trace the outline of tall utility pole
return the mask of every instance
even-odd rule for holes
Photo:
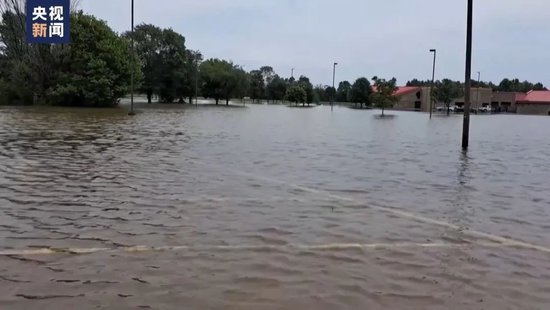
[[[129,115],[135,115],[134,108],[134,66],[135,62],[134,41],[134,0],[131,0],[131,61],[132,65],[131,72],[131,106],[130,110]]]
[[[430,100],[430,119],[432,118],[433,110],[433,91],[435,80],[436,59],[437,51],[436,49],[435,49],[431,49],[430,52],[434,54],[433,61],[432,79],[430,88],[430,92],[429,96]]]
[[[472,51],[472,41],[473,19],[473,0],[468,0],[467,17],[467,28],[466,51],[466,57],[465,80],[465,98],[464,117],[463,126],[462,149],[467,150],[469,146],[470,113],[471,101],[470,103],[471,91],[471,73]]]
[[[291,71],[291,78],[293,78],[293,75],[295,68],[292,68]]]
[[[333,81],[332,85],[331,100],[330,105],[331,103],[331,111],[333,111],[334,100],[335,86],[335,69],[338,64],[338,63],[335,62],[333,65]]]
[[[480,83],[480,76],[481,72],[479,71],[476,73],[478,74],[477,85],[476,102],[476,111],[479,112],[479,99],[481,86]]]

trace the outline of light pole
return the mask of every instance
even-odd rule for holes
[[[131,108],[129,114],[130,115],[135,115],[134,108],[134,66],[135,62],[134,41],[134,0],[131,0],[131,61],[132,65],[131,72]]]
[[[291,78],[293,78],[293,75],[295,68],[292,68],[291,71]]]
[[[480,76],[481,72],[479,71],[476,73],[478,74],[477,85],[476,103],[476,109],[477,113],[479,109],[479,104],[480,88],[481,88],[480,81]]]
[[[333,79],[331,95],[331,111],[333,111],[334,98],[335,88],[335,69],[338,64],[338,63],[335,62],[333,65]]]
[[[198,106],[198,85],[199,73],[198,60],[198,56],[196,60],[196,65],[195,70],[196,68],[195,81],[195,104],[197,108]]]
[[[433,110],[433,91],[435,80],[436,59],[437,51],[436,49],[435,49],[430,49],[430,52],[433,53],[433,62],[432,79],[430,88],[430,92],[429,96],[430,100],[430,119],[432,118]]]
[[[467,150],[469,146],[470,113],[471,101],[470,103],[471,91],[471,73],[472,51],[473,13],[473,0],[467,0],[468,4],[467,13],[467,30],[466,49],[465,84],[465,102],[464,117],[463,126],[462,149]]]

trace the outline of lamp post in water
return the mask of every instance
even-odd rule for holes
[[[335,86],[335,69],[338,64],[338,63],[335,62],[333,65],[333,80],[332,84],[331,99],[331,111],[333,111],[334,100]]]
[[[129,115],[135,115],[134,108],[134,68],[135,62],[134,41],[134,0],[131,0],[131,61],[132,65],[131,70],[131,106],[130,110]]]
[[[476,102],[476,113],[479,112],[479,99],[481,86],[480,83],[480,76],[481,72],[479,71],[478,70],[477,75],[478,75],[477,84]]]
[[[195,71],[195,104],[197,108],[198,106],[198,87],[199,71],[198,56],[195,60],[196,62]]]
[[[430,92],[429,96],[430,100],[430,119],[432,118],[433,110],[433,91],[435,80],[436,59],[437,51],[436,49],[435,49],[430,49],[430,52],[433,53],[433,62],[432,79],[430,87]]]
[[[463,126],[462,149],[467,150],[469,146],[470,113],[471,101],[470,103],[471,91],[471,73],[472,51],[473,10],[473,0],[467,0],[468,4],[467,13],[467,28],[466,51],[466,57],[465,80],[465,102],[464,117]]]

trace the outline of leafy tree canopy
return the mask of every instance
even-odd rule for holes
[[[0,61],[3,65],[1,70],[6,70],[6,75],[2,74],[4,81],[0,89],[6,104],[41,104],[83,106],[112,106],[128,92],[132,71],[139,82],[141,72],[135,59],[128,56],[129,42],[110,29],[105,22],[80,12],[71,15],[71,31],[72,45],[50,45],[46,44],[34,45],[24,44],[25,40],[23,25],[24,17],[21,13],[6,11],[0,23]]]
[[[339,102],[349,102],[351,99],[351,93],[352,85],[347,81],[342,81],[341,83],[340,81],[338,88],[337,87],[336,100]]]
[[[279,75],[275,74],[267,86],[267,88],[268,92],[273,100],[283,100],[285,97],[286,91],[288,87],[288,82],[283,79]]]
[[[447,108],[447,113],[449,114],[451,102],[455,99],[464,96],[464,87],[461,83],[457,81],[453,81],[449,79],[445,79],[437,82],[433,91],[433,95],[436,100],[440,102],[444,103]]]
[[[185,63],[192,63],[196,60],[187,58],[194,56],[186,51],[185,42],[185,38],[181,35],[171,29],[162,29],[153,25],[147,24],[141,24],[135,28],[133,36],[135,43],[135,50],[141,62],[141,68],[144,76],[142,86],[139,90],[147,95],[149,104],[153,94],[158,94],[162,102],[172,102],[177,98],[181,98],[184,94],[188,96],[193,83],[193,73],[187,70],[195,70]],[[131,32],[127,32],[124,36],[131,38],[132,36]]]
[[[297,82],[298,85],[301,86],[306,93],[306,103],[309,104],[313,102],[313,86],[308,77],[304,76],[300,76],[299,80]]]
[[[527,81],[522,82],[518,79],[512,79],[504,78],[497,86],[493,82],[479,81],[473,79],[471,82],[472,87],[477,88],[490,88],[495,91],[510,92],[528,92],[532,90],[544,90],[548,89],[540,82],[534,83]],[[422,81],[424,80],[413,79],[413,80],[407,82],[407,86],[431,87],[431,80]],[[443,81],[436,81],[435,84],[441,83]],[[459,82],[463,85],[465,83]]]
[[[355,103],[359,103],[362,109],[363,105],[368,106],[371,104],[371,96],[373,92],[372,86],[367,78],[362,77],[356,80],[351,88],[351,93],[350,100]]]
[[[382,117],[384,114],[384,110],[393,106],[399,99],[394,95],[397,88],[396,81],[395,77],[390,80],[379,78],[376,76],[372,78],[374,85],[375,90],[372,96],[372,101],[374,105],[382,109]]]
[[[249,91],[249,96],[254,100],[258,100],[263,98],[265,93],[265,84],[264,79],[260,70],[254,70],[249,73],[250,86]]]
[[[295,102],[297,106],[301,102],[304,106],[305,104],[307,99],[307,95],[305,90],[303,89],[301,85],[293,85],[288,88],[286,95],[287,100],[291,102]]]
[[[220,99],[225,99],[228,106],[229,100],[234,96],[243,96],[246,91],[247,77],[244,71],[239,67],[228,61],[217,59],[210,59],[203,62],[200,67],[200,72],[202,83],[202,91],[204,96],[215,99],[217,105]]]
[[[532,90],[546,90],[546,87],[541,83],[532,83],[528,81],[524,81],[522,82],[518,79],[512,79],[504,78],[496,88],[497,91],[510,92],[528,92]]]

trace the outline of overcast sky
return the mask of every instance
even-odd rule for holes
[[[291,68],[295,68],[295,76],[306,75],[316,84],[332,84],[332,62],[339,62],[336,80],[354,80],[361,75],[370,78],[375,75],[387,78],[396,77],[401,84],[412,78],[431,79],[432,57],[428,49],[438,48],[438,64],[436,78],[464,79],[466,16],[466,0],[176,0],[136,0],[136,25],[143,22],[171,28],[185,36],[187,48],[201,51],[206,58],[216,57],[231,60],[249,70],[270,64],[282,77],[289,77]],[[542,82],[550,87],[550,0],[475,0],[473,72],[481,71],[482,79],[498,82],[505,77]],[[121,32],[130,29],[130,0],[82,0],[81,6],[84,11],[107,21],[116,31]]]

